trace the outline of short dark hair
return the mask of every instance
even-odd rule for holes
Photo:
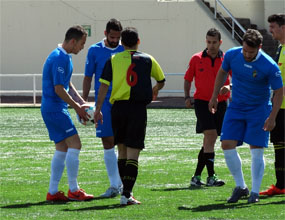
[[[285,25],[285,14],[280,13],[278,14],[274,14],[269,16],[268,18],[268,22],[270,23],[275,22],[280,26]]]
[[[252,29],[248,29],[243,36],[243,42],[244,42],[249,46],[255,48],[257,48],[261,45],[263,40],[263,36],[261,35],[259,31]]]
[[[106,32],[109,33],[110,33],[111,30],[118,31],[122,32],[120,31],[122,31],[122,26],[120,21],[114,18],[113,18],[109,20],[106,25]]]
[[[79,40],[85,35],[87,35],[87,33],[83,27],[79,25],[75,25],[77,26],[73,26],[68,29],[65,35],[65,41],[67,41],[67,42],[72,39],[74,39],[78,41]]]
[[[122,31],[121,36],[121,38],[122,44],[128,47],[132,47],[135,46],[138,42],[139,38],[137,29],[133,27],[127,27]]]
[[[214,28],[210,28],[207,33],[206,36],[216,37],[217,35],[219,42],[221,39],[221,35],[220,31]]]

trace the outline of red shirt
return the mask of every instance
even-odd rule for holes
[[[207,53],[207,48],[204,51],[194,54],[190,60],[187,70],[185,74],[184,79],[191,83],[195,77],[195,85],[196,89],[194,95],[194,99],[198,99],[208,101],[210,101],[213,92],[216,76],[221,65],[223,60],[224,55],[222,51],[220,50],[216,58],[212,59]],[[230,91],[225,95],[218,95],[218,102],[227,100],[230,96]],[[229,77],[228,77],[224,85],[230,85]]]

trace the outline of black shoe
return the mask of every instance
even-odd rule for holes
[[[190,185],[193,186],[200,186],[205,185],[205,183],[201,181],[201,176],[193,176],[191,179]]]
[[[259,202],[259,194],[257,193],[252,192],[251,191],[250,196],[248,199],[248,203],[254,203]]]
[[[238,186],[239,187],[235,187],[233,191],[232,196],[229,198],[228,198],[227,202],[230,203],[234,203],[239,202],[237,201],[241,198],[249,195],[249,191],[247,187],[243,188],[242,188]]]
[[[222,180],[218,179],[218,178],[215,174],[212,176],[207,178],[207,182],[206,186],[221,186],[225,185],[225,182]]]

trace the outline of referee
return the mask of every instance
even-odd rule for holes
[[[109,85],[112,81],[112,91],[109,103],[113,104],[111,112],[112,120],[112,126],[114,134],[114,139],[115,145],[118,145],[118,153],[119,151],[118,162],[119,171],[123,184],[123,190],[120,201],[120,205],[127,205],[140,204],[140,202],[133,197],[132,192],[138,173],[138,160],[140,152],[144,147],[144,143],[147,120],[147,114],[146,107],[157,95],[159,90],[163,88],[165,80],[164,74],[160,66],[152,56],[137,50],[140,42],[137,30],[131,26],[123,30],[121,34],[121,41],[125,51],[114,55],[107,61],[100,79],[101,84],[97,101],[95,115],[96,127],[99,121],[103,123],[103,116],[101,112],[102,105],[108,90]],[[151,76],[158,82],[152,89]]]

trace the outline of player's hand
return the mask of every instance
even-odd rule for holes
[[[96,109],[95,113],[94,114],[94,118],[95,126],[97,129],[98,125],[99,120],[102,125],[103,123],[103,117],[102,112]]]
[[[218,101],[217,98],[211,98],[211,100],[209,102],[208,107],[209,111],[213,114],[215,114],[217,110]]]
[[[81,120],[81,121],[85,121],[83,123],[85,126],[86,122],[87,120],[88,122],[88,118],[89,116],[85,110],[85,107],[83,106],[79,106],[79,104],[77,108],[75,108],[75,110]]]
[[[155,101],[158,95],[158,90],[159,92],[158,87],[159,86],[155,85],[152,90],[153,96],[153,101]]]
[[[273,130],[273,129],[275,126],[275,120],[274,120],[269,117],[265,120],[265,122],[263,128],[264,131],[269,131]]]
[[[230,85],[226,85],[224,86],[220,89],[220,90],[219,94],[222,95],[226,95],[229,91],[230,93]]]
[[[190,98],[186,98],[185,103],[186,108],[191,108],[192,107],[191,103],[191,99]]]

